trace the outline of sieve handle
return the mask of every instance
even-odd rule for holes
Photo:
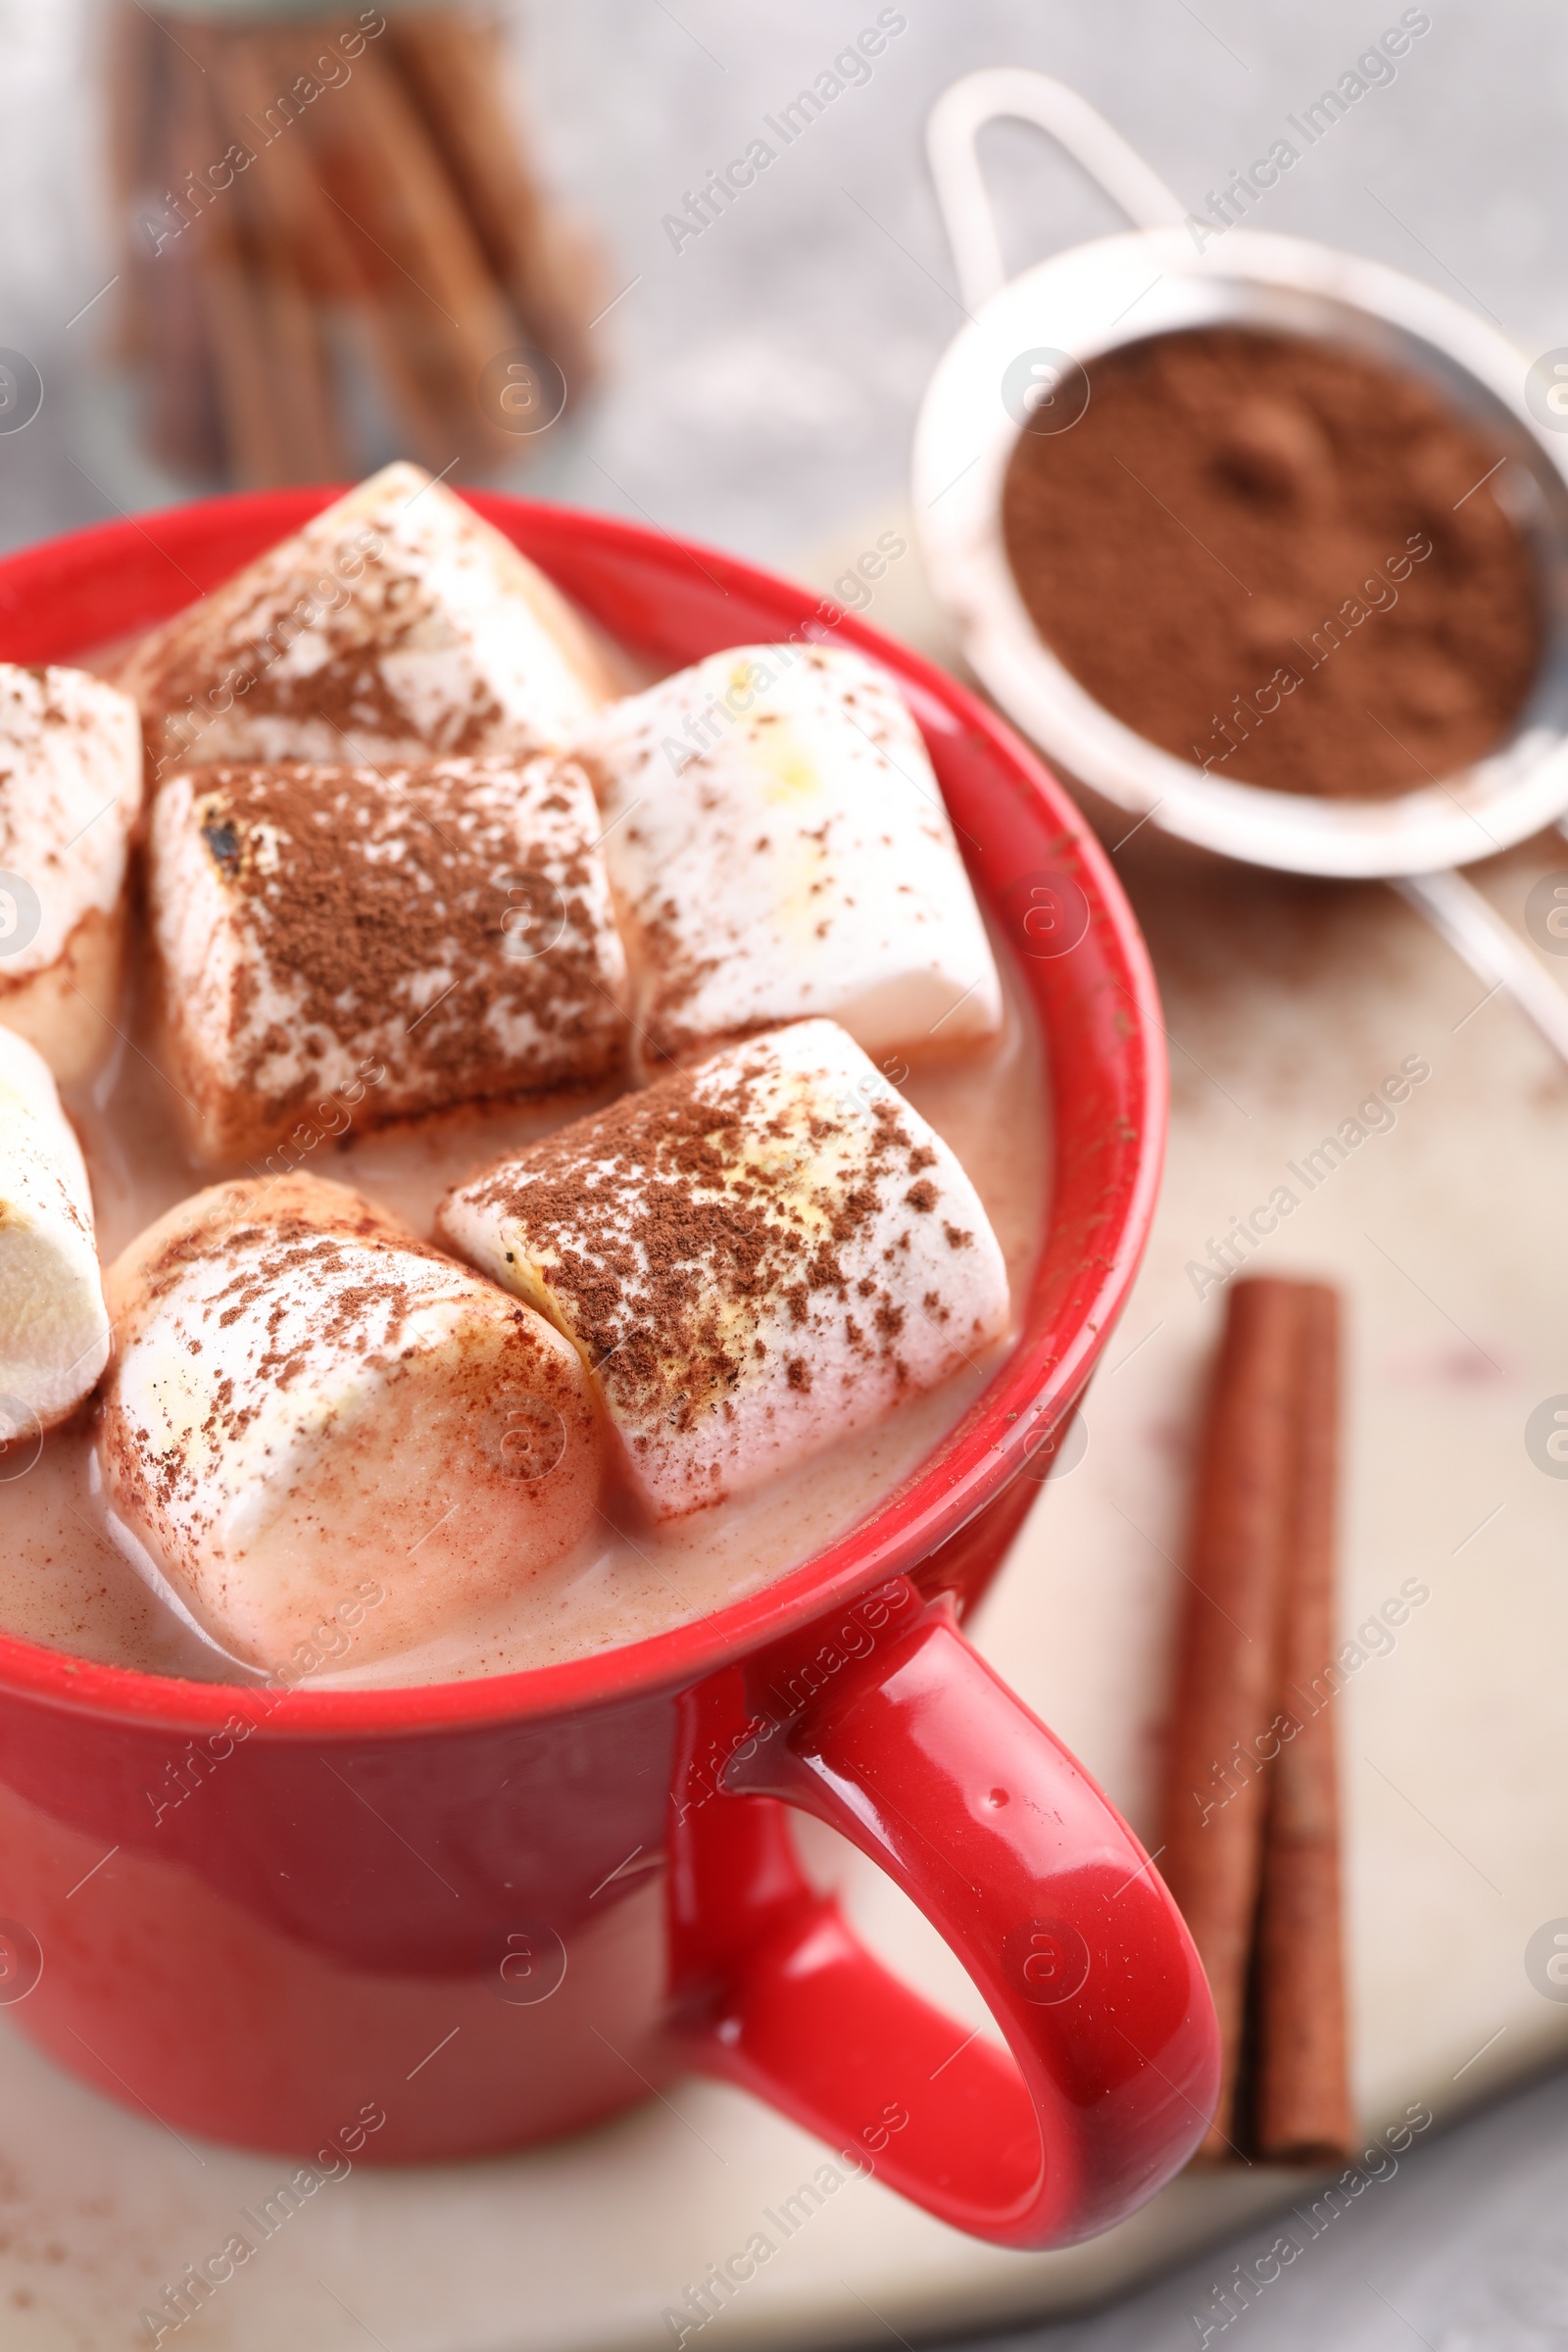
[[[1434,926],[1455,952],[1493,991],[1506,990],[1563,1060],[1568,1063],[1568,998],[1508,924],[1494,909],[1481,893],[1454,871],[1437,872],[1394,879],[1390,885]]]
[[[1055,79],[1027,69],[1001,67],[972,72],[948,87],[933,107],[927,125],[927,149],[939,206],[956,264],[964,305],[975,309],[1004,284],[1006,275],[995,220],[980,169],[976,144],[979,131],[993,120],[1013,117],[1047,130],[1140,228],[1182,225],[1187,209],[1114,128],[1080,94]]]

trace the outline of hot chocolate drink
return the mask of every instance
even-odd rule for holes
[[[788,678],[802,649],[746,647],[730,662],[758,717],[728,740],[701,669],[669,685],[703,720],[669,748],[604,724],[600,669],[569,710],[559,680],[589,674],[575,619],[552,668],[553,600],[531,589],[519,645],[549,692],[511,669],[485,741],[421,756],[411,711],[437,746],[443,627],[466,649],[453,673],[472,704],[474,651],[502,644],[479,594],[521,594],[516,574],[416,479],[418,544],[401,548],[396,498],[346,500],[416,573],[417,662],[332,622],[352,661],[332,684],[361,728],[336,764],[314,764],[308,660],[288,645],[250,713],[232,692],[208,764],[169,719],[158,681],[205,675],[202,610],[132,652],[117,672],[138,694],[154,784],[145,900],[124,987],[101,1002],[91,1073],[57,1072],[93,1198],[56,1256],[104,1265],[114,1351],[48,1389],[48,1415],[22,1396],[1,1399],[0,1630],[109,1663],[207,1680],[397,1684],[496,1674],[581,1656],[687,1622],[776,1579],[876,1510],[964,1414],[1003,1358],[1034,1267],[1051,1183],[1043,1047],[1019,988],[985,937],[924,751],[889,682],[870,667],[796,674],[770,709],[767,658]],[[703,896],[733,885],[699,856],[669,857],[660,899],[652,843],[697,840],[685,817],[719,793],[751,910],[751,954],[726,1001],[722,964],[697,951],[724,928]],[[283,548],[215,600],[227,670],[268,662],[229,643],[232,617],[291,585],[296,558]],[[646,831],[620,880],[595,830],[637,818],[638,782],[618,760],[642,763]],[[70,1160],[70,1133],[47,1102],[35,1115]],[[441,571],[443,533],[460,543],[457,592]],[[309,554],[337,543],[322,517]]]
[[[941,1387],[913,1396],[819,1454],[709,1509],[655,1526],[624,1492],[607,1490],[581,1545],[500,1602],[471,1612],[419,1648],[366,1662],[359,1630],[325,1607],[284,1652],[295,1668],[350,1683],[454,1679],[546,1664],[652,1634],[705,1613],[778,1577],[852,1526],[902,1482],[973,1401],[1006,1348],[1005,1335],[978,1350]],[[75,1420],[35,1445],[21,1438],[0,1459],[0,1629],[110,1663],[205,1679],[249,1679],[246,1669],[210,1642],[126,1544],[103,1483],[93,1423]],[[1038,1250],[1051,1183],[1045,1063],[1033,1018],[1004,969],[1005,1035],[994,1054],[909,1071],[898,1091],[954,1151],[978,1195],[1002,1251],[1016,1314]],[[481,1106],[376,1132],[361,1125],[368,1080],[347,1086],[272,1162],[329,1176],[426,1234],[449,1188],[581,1115],[585,1099]],[[190,1159],[179,1100],[147,1057],[149,1026],[132,1006],[96,1080],[65,1090],[91,1176],[101,1250],[106,1262],[211,1177]],[[388,1591],[400,1569],[419,1567],[422,1540],[454,1500],[438,1482],[434,1505],[370,1583]],[[525,1455],[534,1442],[532,1423],[508,1423],[502,1410],[491,1435],[495,1447]],[[369,1622],[384,1603],[369,1595]]]

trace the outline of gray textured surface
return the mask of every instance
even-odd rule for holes
[[[990,2339],[996,2352],[1191,2352],[1196,2345],[1241,2352],[1400,2352],[1426,2343],[1430,2352],[1544,2352],[1568,2342],[1568,2078],[1559,2076],[1424,2147],[1417,2141],[1393,2177],[1367,2186],[1332,2221],[1287,2212],[1096,2316]],[[1235,2268],[1251,2273],[1285,2230],[1300,2248],[1288,2267],[1263,2262],[1266,2284],[1238,2291]]]
[[[1077,83],[1195,207],[1400,15],[1396,0],[1117,0],[1102,8],[1041,0],[913,0],[867,85],[847,91],[716,223],[676,253],[661,222],[707,170],[731,157],[877,13],[876,0],[800,0],[766,9],[719,0],[531,0],[525,14],[534,111],[559,182],[604,230],[615,306],[600,325],[614,368],[610,390],[545,453],[527,487],[634,514],[781,563],[900,496],[912,419],[927,372],[961,317],[919,156],[919,127],[932,97],[955,74],[990,62],[1032,63]],[[1409,51],[1393,85],[1373,91],[1287,175],[1257,222],[1344,243],[1477,302],[1533,355],[1568,341],[1568,175],[1562,171],[1568,16],[1536,0],[1432,1],[1432,28]],[[1415,2152],[1211,2341],[1268,2352],[1428,2344],[1436,2352],[1527,2352],[1568,2342],[1568,2079],[1555,2079]],[[32,356],[47,383],[43,412],[24,433],[0,436],[0,540],[14,544],[162,494],[135,463],[103,368],[100,290],[110,275],[88,78],[93,37],[79,0],[0,0],[0,342]],[[1232,2266],[1261,2254],[1275,2232],[1262,2230],[1098,2317],[1004,2340],[1087,2352],[1152,2352],[1196,2343]],[[995,131],[989,149],[1013,262],[1115,225],[1108,209],[1029,132]]]
[[[920,126],[931,99],[955,74],[991,62],[1028,63],[1063,75],[1099,104],[1190,204],[1255,155],[1400,12],[1395,0],[1327,0],[1311,9],[1227,0],[1120,0],[1100,9],[1049,0],[913,0],[865,86],[849,89],[700,237],[673,251],[662,220],[877,16],[877,0],[799,0],[789,9],[706,0],[575,0],[565,8],[528,0],[523,19],[534,118],[558,182],[604,230],[611,294],[631,287],[600,326],[614,371],[610,388],[530,472],[530,487],[638,514],[776,562],[899,492],[913,415],[930,367],[962,318],[920,156]],[[1554,258],[1568,241],[1568,194],[1558,134],[1568,86],[1568,16],[1536,0],[1434,2],[1432,29],[1411,47],[1392,85],[1373,91],[1281,181],[1256,222],[1342,242],[1480,302],[1534,354],[1568,340],[1568,302]],[[164,494],[126,463],[125,436],[94,374],[113,295],[68,325],[112,275],[85,69],[93,44],[87,0],[0,0],[1,341],[28,351],[46,377],[45,410],[25,433],[0,437],[0,531],[10,541]],[[1108,207],[1029,130],[1002,125],[988,139],[1013,262],[1119,224]]]

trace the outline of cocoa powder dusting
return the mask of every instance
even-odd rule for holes
[[[1098,702],[1152,742],[1218,777],[1310,795],[1383,797],[1429,786],[1488,754],[1505,737],[1528,697],[1543,650],[1541,592],[1531,552],[1505,507],[1511,487],[1504,447],[1410,375],[1350,350],[1289,335],[1223,326],[1158,336],[1113,351],[1088,366],[1090,404],[1071,430],[1022,430],[1004,477],[1002,528],[1021,599],[1042,636]]]
[[[141,1292],[150,1306],[175,1295],[188,1268],[212,1261],[228,1275],[190,1311],[221,1332],[240,1322],[261,1300],[273,1299],[266,1321],[270,1346],[257,1359],[246,1402],[227,1375],[215,1384],[212,1407],[199,1429],[208,1446],[237,1442],[256,1415],[258,1386],[288,1388],[323,1347],[371,1362],[397,1351],[412,1301],[407,1269],[410,1258],[446,1266],[445,1254],[350,1194],[329,1209],[313,1197],[309,1212],[278,1205],[259,1220],[248,1213],[250,1187],[235,1187],[232,1223],[218,1214],[174,1233],[137,1269]],[[187,1444],[155,1453],[146,1431],[138,1431],[145,1473],[162,1505],[199,1499],[202,1476]],[[277,1334],[303,1289],[321,1302],[310,1335],[285,1350],[276,1346]],[[187,1323],[182,1328],[191,1354],[202,1351]],[[344,1283],[342,1276],[361,1268],[359,1281]]]
[[[238,971],[232,1024],[245,1052],[239,1086],[249,1096],[275,1094],[280,1122],[315,1095],[332,1047],[381,1054],[387,1071],[366,1112],[369,1120],[526,1087],[584,1082],[618,1064],[625,1021],[604,987],[608,898],[584,823],[564,822],[574,808],[592,812],[585,780],[565,762],[540,758],[525,761],[451,761],[402,769],[302,764],[213,766],[202,771],[195,817],[206,849],[240,907],[253,956]],[[286,1023],[261,1015],[263,1000],[281,981],[302,999]],[[277,1089],[274,1065],[307,1064],[289,1086]],[[575,800],[551,787],[564,775],[575,784]]]
[[[255,726],[283,721],[326,730],[328,742],[373,737],[407,757],[420,750],[458,758],[489,749],[504,713],[477,662],[454,659],[464,652],[464,633],[417,574],[347,547],[323,566],[303,562],[295,577],[250,582],[242,572],[203,608],[205,627],[189,627],[184,614],[129,653],[115,674],[142,708],[149,777],[213,757],[203,737],[233,709],[236,698]],[[448,656],[449,672],[437,714],[394,683],[436,650]],[[313,660],[304,663],[286,658],[307,617]]]
[[[885,1195],[919,1159],[895,1102],[870,1104],[871,1136],[856,1138],[862,1179],[845,1189],[813,1174],[814,1152],[847,1132],[833,1119],[788,1120],[760,1102],[763,1066],[748,1064],[717,1091],[705,1071],[672,1073],[513,1157],[469,1188],[476,1202],[517,1220],[565,1328],[628,1414],[681,1431],[736,1385],[747,1357],[766,1353],[755,1331],[764,1311],[783,1305],[793,1325],[806,1325],[809,1299],[824,1293],[848,1304],[852,1295],[837,1253],[879,1214]],[[864,1278],[854,1289],[871,1301],[872,1337],[851,1316],[848,1336],[866,1359],[891,1361],[905,1312],[890,1288]],[[804,1356],[785,1358],[789,1387],[808,1391],[811,1375]]]

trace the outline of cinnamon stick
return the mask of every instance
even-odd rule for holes
[[[389,34],[395,56],[460,192],[494,274],[512,299],[526,337],[559,366],[574,393],[584,388],[591,375],[582,258],[571,255],[527,167],[507,104],[508,63],[500,21],[491,10],[412,11],[390,20]]]
[[[477,401],[478,378],[490,360],[515,343],[517,330],[511,309],[489,273],[475,234],[393,62],[368,49],[358,62],[353,79],[313,108],[302,126],[317,160],[323,189],[348,223],[349,239],[401,344],[403,363],[442,420],[449,439],[443,468],[454,457],[479,464],[515,456],[515,443],[484,419]]]
[[[108,72],[116,102],[110,118],[107,152],[110,183],[116,205],[122,215],[142,190],[149,166],[157,108],[161,30],[146,12],[120,0],[108,26]]]
[[[122,0],[110,20],[107,68],[116,102],[110,114],[108,150],[109,177],[117,224],[123,250],[123,283],[116,316],[117,356],[127,359],[144,357],[147,347],[150,248],[145,232],[139,229],[137,211],[158,169],[161,78],[160,30],[150,17]]]
[[[1334,1714],[1312,1691],[1335,1647],[1335,1534],[1339,1402],[1339,1302],[1333,1290],[1313,1284],[1301,1287],[1296,1485],[1283,1630],[1281,1702],[1298,1727],[1273,1763],[1256,1950],[1257,1984],[1256,2144],[1263,2157],[1302,2164],[1348,2158],[1356,2140],[1348,2079],[1348,2038],[1342,1920],[1339,1803]]]
[[[1291,1545],[1299,1377],[1300,1287],[1278,1279],[1254,1279],[1233,1283],[1200,1457],[1167,1774],[1161,1869],[1194,1936],[1215,2002],[1223,2059],[1221,2097],[1201,2153],[1208,2158],[1238,2152],[1237,2085],[1242,2053],[1249,1973],[1261,1874],[1270,1749],[1275,1746],[1282,1598]]]
[[[130,286],[145,304],[145,323],[133,349],[144,359],[150,377],[148,439],[154,454],[174,471],[202,478],[221,477],[226,463],[216,368],[202,288],[199,227],[173,199],[190,168],[184,80],[191,69],[179,50],[158,31],[159,47],[153,52],[158,77],[146,169],[147,217],[154,226],[132,225]]]
[[[262,27],[228,29],[207,59],[237,138],[253,153],[247,194],[266,234],[287,253],[322,316],[331,318],[365,378],[384,385],[403,446],[434,469],[448,463],[451,455],[439,416],[403,364],[401,349],[350,240],[348,223],[320,187],[316,159],[295,125],[270,136],[267,114],[298,71],[298,36]]]
[[[395,440],[438,474],[514,465],[527,450],[480,403],[480,382],[491,363],[525,340],[555,362],[575,389],[586,380],[593,271],[539,189],[506,109],[503,26],[491,2],[393,16],[342,74],[325,65],[322,42],[348,63],[337,14],[270,23],[265,13],[161,21],[157,6],[119,0],[114,21],[112,165],[123,225],[124,355],[143,365],[150,380],[152,440],[170,462],[257,483],[335,476],[353,468],[362,445]],[[130,220],[134,201],[157,218],[139,237]]]
[[[249,89],[234,74],[239,38],[208,37],[201,54],[207,70],[210,103],[229,151],[253,157],[222,196],[234,208],[238,235],[254,269],[254,297],[279,409],[279,481],[336,480],[348,469],[337,426],[330,364],[319,312],[313,298],[320,273],[309,241],[271,199],[271,182],[290,161],[276,148],[263,149],[239,100]]]
[[[234,478],[246,486],[268,486],[289,479],[289,432],[286,420],[294,390],[284,356],[267,330],[267,318],[258,295],[256,259],[246,241],[231,187],[209,195],[205,208],[181,234],[193,244],[197,289],[217,384],[222,440]],[[178,77],[180,93],[179,135],[190,161],[186,171],[199,172],[221,150],[226,138],[207,74],[193,58]]]

